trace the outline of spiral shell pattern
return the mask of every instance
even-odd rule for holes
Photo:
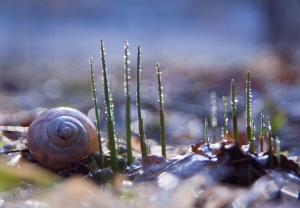
[[[97,135],[95,126],[89,119],[89,118],[79,111],[71,108],[59,107],[61,108],[56,108],[50,109],[42,113],[38,118],[33,121],[29,127],[27,141],[28,148],[33,157],[41,164],[46,167],[53,169],[62,169],[70,167],[73,162],[78,162],[91,153],[96,151],[98,147]]]

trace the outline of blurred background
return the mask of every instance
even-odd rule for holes
[[[220,127],[224,125],[222,96],[226,96],[229,103],[231,78],[236,80],[239,120],[239,129],[242,134],[245,129],[245,90],[246,70],[251,72],[253,102],[252,109],[252,119],[256,120],[257,132],[259,134],[260,113],[271,116],[273,128],[273,135],[281,137],[283,149],[290,149],[291,154],[300,154],[300,75],[300,0],[276,1],[230,0],[208,1],[160,1],[156,0],[130,1],[115,0],[103,1],[58,1],[54,0],[48,1],[0,0],[0,125],[23,125],[16,114],[38,108],[51,108],[59,106],[68,106],[76,108],[87,114],[93,106],[88,58],[92,55],[96,79],[99,106],[103,131],[105,131],[105,121],[102,89],[101,66],[99,50],[99,38],[103,39],[106,50],[106,58],[111,90],[115,103],[116,130],[122,138],[124,134],[124,96],[123,92],[124,50],[125,39],[129,41],[131,77],[132,111],[132,129],[136,134],[135,89],[135,77],[137,45],[140,44],[142,49],[142,104],[147,138],[159,139],[159,119],[157,105],[156,63],[160,62],[162,73],[162,80],[165,103],[167,134],[168,142],[176,144],[189,144],[204,138],[204,118],[209,117],[214,130],[210,133],[213,139],[220,137]],[[227,110],[230,119],[230,106]]]

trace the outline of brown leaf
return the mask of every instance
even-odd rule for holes
[[[194,154],[205,155],[205,151],[204,153],[201,149],[200,151],[199,149],[202,145],[206,143],[204,140],[202,140],[198,142],[197,141],[195,145],[191,145],[192,152],[196,153]]]

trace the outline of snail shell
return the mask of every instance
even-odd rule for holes
[[[80,161],[89,154],[95,152],[98,147],[98,143],[96,129],[94,125],[87,116],[75,109],[63,107],[50,109],[44,112],[30,124],[28,131],[27,144],[30,152],[34,159],[44,166],[53,169],[62,169],[70,167],[72,163]]]

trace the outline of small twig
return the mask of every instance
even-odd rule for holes
[[[18,152],[29,152],[29,150],[27,149],[16,149],[12,150],[8,150],[1,152],[0,153],[1,154],[6,154]]]

